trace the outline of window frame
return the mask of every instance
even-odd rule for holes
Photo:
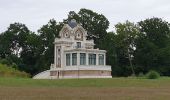
[[[71,56],[70,52],[69,54],[68,52],[66,55],[66,66],[70,66],[71,64],[71,60],[70,62]],[[69,56],[68,57],[68,55],[69,55]]]
[[[86,65],[86,53],[80,53],[80,65]]]
[[[98,61],[99,65],[104,65],[104,54],[99,54],[98,56],[100,57],[98,58],[99,60],[98,59],[99,63]]]
[[[96,65],[96,54],[91,54],[93,53],[89,54],[89,59],[88,57],[89,62],[89,65]]]
[[[72,53],[72,63],[73,67],[75,65],[77,65],[77,53]]]

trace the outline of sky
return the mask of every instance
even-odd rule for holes
[[[58,22],[60,22],[67,17],[69,11],[73,11],[77,12],[82,8],[90,9],[91,10],[100,14],[102,14],[108,19],[110,23],[109,27],[107,31],[114,31],[114,25],[120,22],[122,23],[128,20],[132,22],[138,22],[147,18],[158,17],[169,22],[170,22],[170,0],[0,0],[0,33],[6,30],[7,30],[7,28],[11,23],[18,22],[25,24],[32,31],[37,32],[38,29],[43,25],[47,24],[49,20],[53,18]]]

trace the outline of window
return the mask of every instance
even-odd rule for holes
[[[84,53],[80,53],[80,65],[85,65],[86,63],[86,54]]]
[[[89,54],[89,65],[96,65],[96,54]]]
[[[78,32],[77,34],[77,38],[79,38],[80,40],[81,36],[81,33]]]
[[[80,34],[78,34],[78,37],[80,37]]]
[[[58,54],[60,54],[60,49],[58,49]]]
[[[77,42],[77,48],[81,48],[81,42]]]
[[[69,31],[65,32],[64,36],[65,34],[65,38],[69,38],[69,32],[67,32]]]
[[[66,66],[70,66],[70,54],[66,54]]]
[[[73,53],[72,56],[72,65],[77,65],[77,53]]]
[[[104,65],[104,55],[103,54],[99,54],[99,65]]]

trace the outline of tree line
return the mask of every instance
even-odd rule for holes
[[[53,64],[54,52],[54,47],[53,42],[55,37],[59,37],[59,32],[63,26],[65,24],[72,19],[74,19],[86,29],[88,33],[87,39],[94,39],[95,44],[95,48],[98,48],[107,50],[106,58],[107,60],[106,64],[112,66],[112,76],[122,76],[137,75],[140,73],[146,73],[150,70],[156,70],[162,75],[166,76],[170,76],[170,23],[160,18],[155,17],[146,19],[136,23],[128,21],[126,21],[123,23],[119,23],[115,25],[115,32],[106,32],[109,26],[109,22],[107,18],[103,14],[99,14],[91,10],[82,8],[78,13],[73,11],[69,11],[67,19],[63,19],[63,22],[58,22],[54,19],[49,20],[47,24],[42,26],[37,32],[30,31],[26,25],[21,23],[13,23],[9,25],[8,29],[0,34],[0,63],[6,64],[11,66],[19,70],[24,71],[33,75],[34,75],[49,68],[52,62]]]

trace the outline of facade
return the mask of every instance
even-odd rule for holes
[[[111,78],[111,66],[106,65],[106,51],[104,50],[94,49],[94,45],[95,45],[93,40],[88,40],[86,39],[87,35],[87,33],[83,27],[79,24],[77,24],[75,20],[71,20],[69,23],[64,25],[59,34],[60,38],[55,38],[54,45],[54,64],[51,64],[50,70],[45,71],[40,73],[33,77],[35,79],[51,79],[70,78]]]

